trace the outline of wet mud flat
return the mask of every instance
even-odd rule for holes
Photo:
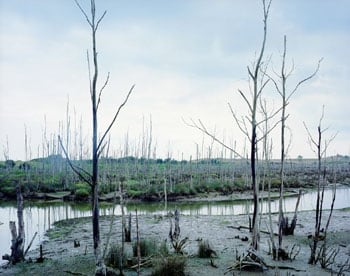
[[[189,237],[184,250],[186,254],[186,275],[224,275],[228,268],[234,264],[236,256],[246,253],[251,239],[250,231],[244,228],[236,229],[240,226],[248,226],[248,215],[228,216],[190,216],[180,215],[181,238]],[[42,243],[45,260],[42,264],[32,263],[23,263],[7,269],[0,269],[0,275],[93,275],[94,265],[91,218],[79,218],[59,222],[47,233],[48,239]],[[307,264],[310,252],[308,235],[311,235],[314,228],[314,211],[299,212],[294,236],[284,237],[283,242],[285,249],[290,250],[294,245],[300,247],[300,251],[294,261],[273,261],[269,252],[269,235],[260,233],[260,254],[270,267],[263,275],[331,275],[330,271],[322,269],[319,264],[315,265]],[[327,237],[330,248],[335,248],[339,251],[332,266],[333,270],[337,271],[350,257],[350,209],[334,210]],[[168,236],[171,217],[158,215],[145,215],[139,217],[140,238],[153,240],[160,242],[164,240],[169,240]],[[121,216],[115,216],[111,227],[112,217],[101,217],[100,225],[101,229],[101,240],[105,244],[110,229],[112,229],[110,243],[121,243]],[[198,245],[200,240],[207,240],[218,256],[212,259],[213,263],[208,259],[197,257]],[[136,225],[135,216],[132,216],[131,240],[136,240]],[[34,260],[39,256],[38,248],[29,252],[27,258]],[[234,270],[235,275],[261,275],[261,271],[253,273]],[[267,231],[266,226],[268,222],[268,217],[264,215],[261,220],[261,229]],[[152,274],[152,268],[148,267],[141,269],[141,275],[148,275]],[[136,270],[125,270],[125,275],[137,275]],[[277,228],[277,215],[272,215],[273,225]],[[322,220],[326,223],[328,211],[324,211]],[[126,252],[132,252],[130,242],[126,247]],[[74,247],[74,241],[79,241],[80,247]],[[170,252],[172,252],[169,241],[167,243]],[[344,274],[350,276],[350,270]],[[277,244],[277,236],[274,240]],[[225,275],[232,275],[231,272]]]

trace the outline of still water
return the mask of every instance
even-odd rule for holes
[[[26,242],[28,244],[36,231],[38,233],[31,248],[33,249],[45,239],[44,233],[49,229],[55,221],[82,217],[91,216],[90,204],[86,203],[78,203],[58,201],[49,201],[41,202],[35,201],[31,202],[26,201],[24,207],[24,218]],[[245,200],[243,201],[226,201],[196,202],[168,203],[167,208],[169,210],[179,209],[183,215],[237,215],[250,213],[253,209],[252,201]],[[17,222],[17,215],[16,202],[0,202],[0,257],[6,253],[10,253],[10,244],[11,237],[9,229],[9,221],[13,220]],[[130,203],[125,206],[125,213],[134,212],[137,207],[139,215],[161,214],[165,213],[164,203]],[[337,188],[336,197],[334,208],[338,209],[350,207],[350,188]],[[317,192],[309,192],[301,196],[299,210],[315,210]],[[293,212],[297,198],[295,197],[290,197],[285,199],[285,212]],[[106,204],[102,203],[100,207],[100,215],[109,215],[113,213],[113,208],[112,204]],[[331,205],[333,190],[326,190],[324,200],[324,208],[329,209]],[[271,201],[271,212],[278,212],[278,200]],[[262,210],[265,214],[268,209],[268,202],[263,200]],[[118,204],[114,211],[114,215],[121,215],[121,208]],[[0,263],[5,262],[0,259]]]

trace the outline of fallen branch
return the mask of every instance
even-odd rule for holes
[[[31,247],[34,240],[37,235],[37,232],[35,232],[35,233],[29,244],[24,253],[24,257],[25,257],[30,248]]]
[[[287,269],[292,270],[298,272],[305,272],[307,271],[303,269],[299,269],[294,267],[282,265],[275,266],[273,265],[268,265],[267,263],[267,267],[275,269],[276,268],[285,270]]]
[[[135,269],[139,267],[145,266],[151,263],[152,263],[152,259],[150,256],[148,259],[143,262],[142,263],[131,266],[130,269]]]
[[[250,230],[250,228],[246,226],[226,226],[229,228],[235,229],[239,230],[244,229]],[[260,230],[260,232],[266,234],[270,235],[270,232],[265,230]],[[278,236],[278,234],[277,233],[273,233],[274,236]]]
[[[74,272],[66,270],[64,272],[69,274],[83,276],[87,276],[87,274],[82,273],[78,272]]]

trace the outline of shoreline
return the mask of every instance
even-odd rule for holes
[[[216,202],[225,201],[235,201],[250,200],[252,197],[251,190],[248,189],[243,191],[236,191],[229,194],[224,194],[220,192],[214,192],[202,193],[194,195],[186,195],[168,194],[168,202],[193,202],[218,201]],[[72,197],[72,195],[68,192],[58,192],[56,193],[36,193],[33,195],[24,195],[24,200],[30,201],[41,200],[45,201],[60,200],[68,202],[89,203],[91,199],[82,200],[78,200]],[[160,202],[164,201],[164,196],[160,197],[125,197],[123,201],[134,203]],[[312,186],[304,188],[285,188],[285,192],[284,197],[291,197],[298,196],[299,190],[302,190],[302,194],[308,193],[316,190],[316,187]],[[99,202],[113,202],[114,198],[111,193],[106,195],[99,195]],[[271,192],[271,199],[275,199],[279,198],[279,194],[278,189],[273,189]],[[350,185],[342,183],[336,183],[337,189],[348,188]],[[260,199],[268,199],[268,191],[263,191],[259,196]],[[16,200],[16,198],[2,197],[0,199],[7,201],[11,201]],[[331,189],[333,185],[326,185],[325,190]],[[116,203],[119,203],[119,195],[117,192]]]

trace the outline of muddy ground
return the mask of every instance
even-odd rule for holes
[[[185,249],[187,257],[186,275],[224,275],[228,268],[234,264],[236,253],[241,254],[247,251],[251,239],[249,231],[244,229],[239,230],[232,227],[248,226],[248,219],[246,215],[238,216],[180,216],[181,237],[189,237],[188,243]],[[91,218],[81,218],[58,223],[48,233],[49,239],[43,243],[45,261],[41,263],[23,263],[6,269],[0,268],[0,276],[11,275],[93,275],[94,265]],[[263,275],[338,275],[320,268],[319,264],[313,266],[307,264],[310,253],[308,237],[314,229],[314,211],[299,212],[297,227],[294,236],[284,237],[283,244],[289,251],[294,244],[300,246],[300,252],[294,261],[286,261],[274,262],[267,253],[269,248],[268,243],[269,238],[267,234],[261,233],[260,252],[270,267]],[[334,210],[329,230],[329,246],[340,249],[331,268],[337,272],[350,257],[350,209]],[[169,218],[160,216],[140,216],[139,221],[140,233],[141,237],[161,241],[168,238],[169,228]],[[212,259],[217,268],[212,267],[209,259],[201,259],[197,257],[198,239],[208,240],[218,257]],[[111,243],[121,242],[121,217],[115,217],[112,228]],[[102,217],[100,222],[102,242],[105,242],[110,228],[111,217]],[[262,275],[258,272],[251,273],[236,270],[225,275]],[[26,257],[35,260],[39,255],[39,249],[33,249]],[[132,240],[136,239],[135,228],[136,230],[135,216],[132,217]],[[141,275],[150,275],[153,268],[142,268]],[[261,229],[266,230],[267,217],[264,216],[261,221]],[[127,270],[125,275],[137,275],[136,270]],[[277,215],[273,215],[273,225],[277,226]],[[74,240],[80,241],[80,247],[74,247]],[[241,237],[248,237],[249,241],[241,241]],[[324,225],[326,222],[327,210],[324,214]],[[131,245],[127,244],[127,251],[131,251]],[[349,269],[344,275],[350,275]]]

